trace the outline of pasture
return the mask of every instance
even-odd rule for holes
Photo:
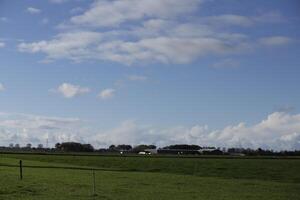
[[[300,159],[244,158],[177,157],[131,156],[100,156],[56,155],[10,154],[0,154],[0,199],[108,199],[150,199],[200,199],[211,200],[270,199],[275,200],[300,199]],[[23,180],[19,180],[19,168],[9,165],[17,165],[21,158],[25,166],[23,170],[24,176]],[[85,168],[95,168],[96,197],[93,194],[93,184],[92,171]],[[74,168],[83,168],[80,170]]]

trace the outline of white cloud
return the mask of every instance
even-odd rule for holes
[[[202,56],[210,54],[219,54],[233,52],[237,45],[229,46],[226,42],[230,43],[230,41],[225,42],[221,40],[216,38],[204,37],[193,38],[187,37],[182,38],[178,37],[157,37],[155,38],[150,38],[142,39],[136,42],[119,42],[104,44],[101,46],[99,46],[99,51],[102,52],[105,58],[114,61],[130,64],[137,62],[147,61],[148,62],[175,63],[175,64],[188,63],[193,61]]]
[[[109,99],[114,97],[115,93],[115,89],[107,88],[109,89],[106,89],[102,90],[98,96],[100,98],[106,100],[104,99]]]
[[[37,14],[41,13],[41,10],[37,8],[32,7],[28,7],[26,11],[31,14]]]
[[[1,83],[0,84],[0,92],[4,91],[5,89],[4,85]]]
[[[64,83],[60,85],[55,91],[61,94],[66,98],[72,98],[76,96],[82,95],[90,92],[90,89],[87,87],[82,87],[78,85],[73,85],[69,83]]]
[[[291,38],[283,36],[271,36],[273,37],[269,37],[261,38],[259,41],[261,44],[269,46],[275,46],[286,45],[292,42],[293,40]]]
[[[84,59],[88,59],[95,56],[92,50],[93,47],[97,41],[101,40],[101,34],[94,32],[85,32],[81,31],[79,32],[75,32],[63,33],[56,36],[53,40],[49,41],[43,41],[31,43],[22,43],[18,45],[19,51],[24,52],[34,53],[41,52],[48,54],[47,60],[52,60],[62,58],[68,58],[72,60],[76,61]]]
[[[56,142],[71,141],[75,141],[82,142],[84,136],[83,134],[87,132],[82,126],[82,120],[75,118],[65,118],[49,117],[33,115],[22,114],[0,113],[0,146],[3,145],[7,146],[11,143],[18,143],[24,147],[27,143],[31,143],[36,146],[38,144],[42,143],[45,147],[47,138],[49,143],[49,145],[53,147]]]
[[[45,143],[46,139],[53,145],[57,142],[69,141],[84,142],[91,142],[95,147],[103,146],[107,146],[111,144],[129,144],[133,145],[140,144],[155,144],[159,146],[163,146],[171,144],[197,144],[203,146],[230,147],[261,148],[279,150],[300,150],[300,114],[291,114],[280,112],[274,112],[265,119],[256,124],[247,126],[244,122],[235,125],[231,125],[219,130],[210,130],[208,126],[204,125],[165,127],[167,128],[139,124],[135,121],[130,120],[122,122],[119,126],[106,130],[97,130],[88,126],[84,121],[74,118],[67,118],[47,117],[31,115],[0,113],[0,145],[7,145],[10,143],[19,143],[23,145],[30,143],[36,144],[41,143]]]
[[[104,42],[99,45],[97,50],[102,59],[109,60],[126,64],[140,63],[141,64],[145,62],[176,63],[174,64],[189,63],[198,59],[202,56],[220,54],[229,54],[241,52],[247,47],[246,37],[241,34],[219,34],[211,30],[207,27],[188,24],[181,24],[173,23],[173,27],[162,27],[158,24],[151,26],[156,26],[158,30],[152,29],[153,34],[152,36],[144,35],[148,30],[140,29],[136,30],[131,34],[141,35],[141,38],[135,41],[128,41],[116,40]],[[165,29],[169,31],[161,31]]]
[[[183,1],[165,0],[116,0],[112,1],[106,0],[98,1],[92,4],[91,8],[81,15],[75,16],[70,19],[73,24],[80,25],[97,27],[108,26],[117,26],[127,21],[138,20],[146,18],[144,17],[165,18],[170,18],[175,17],[182,14],[186,14],[195,11],[202,0],[187,0]]]
[[[149,78],[148,77],[140,75],[129,75],[128,78],[128,80],[133,81],[145,81]]]
[[[2,48],[6,46],[7,45],[3,42],[0,42],[0,48]]]
[[[69,59],[76,62],[95,60],[116,62],[127,65],[156,63],[171,64],[182,64],[194,62],[200,60],[203,56],[233,55],[243,53],[253,48],[259,48],[259,45],[254,45],[257,39],[251,37],[240,32],[234,32],[233,29],[226,29],[230,26],[242,26],[249,28],[258,23],[269,23],[282,20],[281,15],[273,12],[261,14],[254,16],[247,16],[228,14],[200,17],[196,13],[201,7],[204,0],[188,0],[184,1],[178,0],[100,0],[91,4],[90,8],[72,17],[59,25],[58,30],[61,32],[49,41],[44,40],[35,42],[24,42],[18,45],[19,52],[42,53],[46,55],[45,61],[52,61],[60,59]]]
[[[285,113],[276,112],[271,114],[264,120],[257,124],[251,126],[247,126],[243,123],[228,126],[221,130],[211,130],[206,126],[197,125],[189,127],[181,126],[165,128],[158,128],[151,126],[143,126],[139,125],[134,121],[126,121],[116,128],[96,134],[93,140],[101,144],[105,141],[105,145],[126,143],[131,144],[140,144],[144,143],[149,144],[155,144],[161,146],[172,144],[180,144],[184,143],[191,144],[197,144],[203,146],[230,147],[259,148],[259,147],[268,149],[281,150],[287,149],[289,150],[300,149],[300,115],[293,115]]]
[[[144,61],[149,62],[174,63],[176,64],[192,62],[202,56],[210,54],[228,54],[241,51],[246,46],[239,34],[217,34],[209,36],[193,35],[186,31],[180,27],[175,27],[182,30],[176,30],[179,32],[174,32],[173,35],[168,35],[169,33],[162,34],[162,36],[150,37],[145,37],[132,41],[127,41],[119,40],[118,36],[114,36],[115,32],[100,33],[94,32],[76,32],[59,34],[55,39],[48,41],[43,41],[31,43],[21,43],[18,47],[19,51],[24,52],[36,53],[41,52],[47,54],[47,59],[52,60],[66,58],[76,61],[88,60],[92,59],[101,60],[108,60],[125,64],[131,64]],[[201,30],[193,34],[203,34]]]

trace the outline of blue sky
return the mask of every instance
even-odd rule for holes
[[[291,149],[300,147],[300,118],[299,114],[300,100],[299,85],[300,43],[300,21],[299,14],[300,4],[297,0],[249,1],[229,0],[225,1],[203,0],[146,0],[84,1],[78,0],[20,1],[0,0],[0,138],[5,138],[0,145],[11,142],[28,143],[43,143],[45,137],[52,137],[51,143],[67,140],[76,140],[84,142],[92,142],[96,146],[106,145],[112,143],[152,143],[160,145],[174,143],[194,143],[224,146],[241,146],[275,148],[279,145]],[[69,123],[53,124],[53,118],[57,121],[74,120],[74,124]],[[257,126],[263,126],[265,122],[269,122],[268,126],[257,130]],[[49,130],[42,129],[46,124]],[[32,126],[33,122],[41,126]],[[268,129],[276,133],[269,133]]]

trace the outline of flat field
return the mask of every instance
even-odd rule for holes
[[[283,200],[289,199],[294,200],[300,199],[300,159],[274,158],[257,158],[191,157],[121,156],[46,155],[24,154],[0,154],[0,199],[20,199],[24,200],[47,199],[108,199],[115,200],[120,199],[124,200],[143,199],[147,200],[154,199],[181,199],[185,200],[194,199],[217,200],[256,200],[260,199]],[[19,180],[19,170],[17,166],[21,158],[23,162],[23,180]],[[95,196],[93,185],[93,172],[88,168],[95,168]]]

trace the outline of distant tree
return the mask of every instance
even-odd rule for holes
[[[109,148],[109,150],[116,150],[116,146],[114,145],[110,145]]]
[[[176,145],[172,145],[168,146],[162,148],[164,149],[177,150],[200,150],[201,148],[200,146],[196,145],[180,144],[174,144]]]
[[[20,145],[19,144],[15,144],[14,148],[15,147],[16,148],[20,148]]]
[[[27,145],[26,143],[26,148],[32,149],[31,148],[32,146],[29,142]]]
[[[14,146],[13,142],[12,144],[11,142],[9,145],[9,148],[13,148]]]
[[[228,149],[228,153],[231,153],[229,154],[234,153],[243,153],[244,149],[242,148],[230,148]]]
[[[44,148],[43,147],[43,144],[38,144],[37,148],[40,149]]]
[[[223,155],[223,151],[222,151],[218,149],[214,149],[216,150],[208,151],[203,151],[203,154],[206,155]]]
[[[131,150],[136,153],[143,151],[145,151],[147,149],[156,149],[156,146],[154,145],[145,145],[144,144],[136,146]]]
[[[132,146],[131,145],[127,145],[123,144],[121,145],[117,145],[119,146],[115,147],[116,150],[121,151],[128,151],[132,150]]]
[[[148,145],[148,149],[155,149],[158,148],[154,145]]]
[[[90,144],[82,144],[82,151],[87,152],[93,152],[94,151],[94,147]]]
[[[64,142],[66,143],[61,143],[60,145],[60,149],[64,151],[75,152],[93,152],[94,150],[93,146],[90,144],[84,144],[73,142]]]

